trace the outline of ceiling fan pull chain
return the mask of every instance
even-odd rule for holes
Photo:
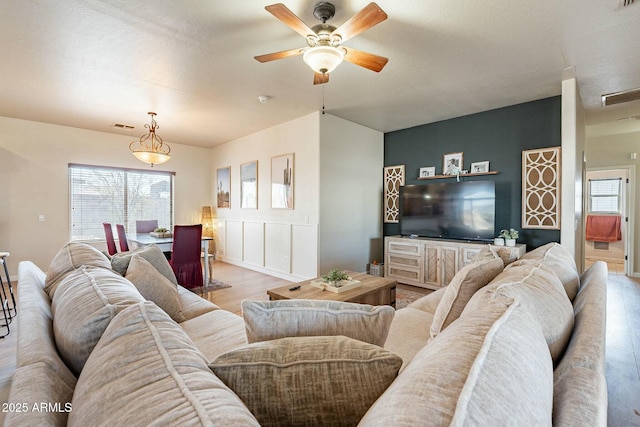
[[[325,112],[325,92],[324,85],[322,85],[322,113],[324,116]]]

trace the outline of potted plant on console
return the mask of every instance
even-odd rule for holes
[[[499,238],[504,238],[506,245],[511,247],[515,246],[516,240],[519,236],[519,232],[516,230],[512,228],[508,229],[510,230],[504,229],[502,229],[500,233]]]

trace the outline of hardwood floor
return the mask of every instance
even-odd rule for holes
[[[606,373],[609,397],[608,422],[609,426],[640,426],[640,279],[623,276],[620,266],[610,265],[607,298],[607,324]],[[221,262],[215,262],[213,270],[213,277],[232,286],[232,287],[204,293],[203,296],[224,309],[238,313],[243,299],[268,300],[266,290],[273,287],[281,286],[291,282]],[[15,367],[16,328],[13,322],[10,336],[0,340],[0,402],[7,402],[11,377]],[[407,289],[425,292],[421,289],[407,286]],[[3,413],[0,411],[0,425],[3,421]]]

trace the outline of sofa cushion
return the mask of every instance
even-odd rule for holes
[[[185,320],[183,313],[177,286],[169,281],[166,277],[159,273],[157,269],[139,255],[135,254],[131,257],[129,265],[126,272],[125,278],[132,282],[145,299],[152,301],[166,312],[175,321],[179,323]]]
[[[45,289],[52,300],[58,284],[67,272],[78,268],[84,265],[99,267],[110,269],[111,265],[109,259],[102,253],[94,247],[84,243],[69,242],[60,249],[51,262],[46,275],[45,285]]]
[[[254,301],[244,300],[242,304],[242,312],[246,327],[247,340],[249,343],[287,337],[304,336],[319,336],[342,335],[380,346],[384,345],[395,310],[390,306],[375,306],[346,302],[315,300],[296,300]]]
[[[293,337],[255,343],[222,355],[210,364],[211,369],[245,402],[262,426],[354,426],[368,409],[396,377],[401,364],[399,357],[377,346],[342,336],[318,337]]]
[[[579,276],[574,257],[571,254],[566,248],[556,242],[552,242],[537,248],[523,255],[521,259],[513,263],[512,266],[529,265],[541,265],[558,276],[569,298],[572,302],[578,291],[580,284]]]
[[[433,322],[430,326],[430,334],[433,338],[460,316],[470,298],[481,288],[485,286],[499,274],[504,269],[504,262],[493,252],[492,256],[470,264],[464,267],[456,273],[453,279],[447,286],[434,314]]]
[[[124,276],[128,268],[132,256],[137,255],[143,258],[153,265],[156,269],[172,283],[178,285],[176,277],[170,265],[161,249],[155,244],[150,245],[135,249],[131,251],[116,253],[111,259],[111,268]]]
[[[247,344],[244,321],[241,316],[235,314],[225,310],[214,310],[180,323],[180,325],[208,361],[212,361],[221,354],[222,354]]]
[[[425,326],[431,324],[433,320],[433,313],[415,308],[410,306],[397,311],[392,322],[384,348],[398,355],[402,358],[403,362],[402,371],[411,360],[426,344],[430,338],[429,328]]]
[[[441,299],[443,295],[446,290],[446,287],[442,287],[410,303],[408,306],[409,307],[427,312],[433,315],[434,314]]]
[[[10,410],[7,411],[4,426],[21,427],[46,426],[66,426],[68,414],[72,409],[72,398],[77,379],[69,372],[65,375],[60,375],[59,369],[53,369],[47,362],[37,362],[31,365],[18,368],[11,377],[11,389],[6,404]],[[49,405],[56,405],[53,410]]]
[[[53,329],[57,348],[61,357],[76,376],[80,374],[85,363],[106,328],[116,314],[125,307],[145,300],[142,296],[130,282],[113,271],[99,267],[83,266],[66,275],[59,283],[52,302],[53,322]]]
[[[463,312],[459,319],[444,330],[422,349],[370,409],[360,422],[358,426],[437,425],[461,426],[465,425],[492,426],[498,425],[537,426],[551,426],[553,393],[553,377],[552,364],[545,340],[539,326],[523,306],[499,295],[478,310]]]
[[[201,297],[195,293],[179,285],[178,286],[178,293],[180,300],[183,314],[186,320],[190,320],[208,312],[221,309],[217,305]]]
[[[531,312],[533,316],[541,326],[553,360],[555,364],[560,360],[572,333],[574,322],[573,308],[559,279],[552,273],[538,265],[534,266],[526,265],[516,266],[512,265],[501,273],[487,286],[477,292],[468,303],[465,310],[476,310],[489,302],[496,294],[518,299],[524,308]]]
[[[148,300],[126,308],[117,315],[105,331],[78,380],[73,399],[73,410],[69,416],[69,426],[110,425],[134,426],[151,425],[179,426],[192,425],[226,425],[257,426],[257,422],[240,399],[227,388],[209,369],[205,359],[181,328],[163,311]]]

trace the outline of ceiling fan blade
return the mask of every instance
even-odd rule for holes
[[[263,63],[275,60],[287,58],[293,56],[299,55],[303,53],[303,48],[295,48],[297,49],[292,49],[284,51],[276,52],[257,56],[253,57],[259,62]]]
[[[350,19],[335,30],[334,30],[332,34],[337,34],[341,36],[343,42],[353,37],[387,19],[387,14],[374,2],[372,2]]]
[[[314,82],[313,80],[314,85],[329,83],[329,73],[323,73],[325,74],[319,73],[314,73]]]
[[[342,46],[346,51],[344,59],[349,62],[376,72],[380,72],[388,62],[388,58],[369,53],[355,49],[347,47]]]
[[[301,35],[306,38],[310,35],[315,35],[316,33],[312,30],[302,21],[289,9],[282,3],[279,3],[266,6],[265,9],[278,19],[288,26]]]

